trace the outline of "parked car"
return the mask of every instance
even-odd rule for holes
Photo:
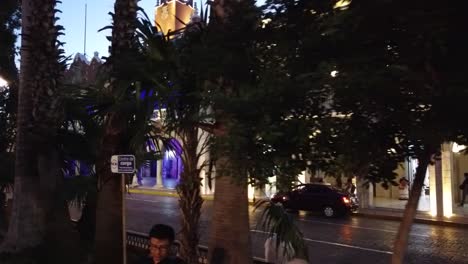
[[[334,187],[329,184],[319,183],[312,183],[310,184],[302,184],[295,187],[292,191],[285,193],[279,193],[273,196],[272,202],[281,203],[285,209],[296,210],[300,210],[320,212],[327,217],[333,217],[346,214],[356,210],[358,207],[358,202],[355,197],[351,197],[341,190]]]

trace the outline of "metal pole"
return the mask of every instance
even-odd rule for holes
[[[122,186],[122,229],[123,253],[123,264],[126,264],[127,262],[126,242],[126,207],[125,203],[126,189],[126,179],[125,174],[122,174],[121,178]]]
[[[85,19],[84,23],[85,21],[84,30],[84,54],[86,57],[86,50],[87,34],[87,1],[85,4]]]

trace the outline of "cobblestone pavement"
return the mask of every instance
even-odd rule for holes
[[[301,212],[297,217],[297,222],[308,244],[311,263],[330,264],[345,264],[368,263],[377,264],[390,262],[392,246],[399,222],[358,217],[351,217],[343,219],[326,219],[320,216]],[[405,263],[414,264],[457,264],[468,263],[468,229],[419,224],[414,224],[412,229]],[[127,229],[146,234],[154,223],[170,223],[177,231],[179,228],[179,215],[177,198],[132,194],[128,194],[127,199]],[[255,220],[258,214],[252,212],[250,221],[252,233],[253,254],[257,257],[264,257],[263,246],[265,239],[265,234],[258,230]],[[200,226],[201,244],[206,246],[209,235],[212,206],[212,201],[205,201],[202,211],[202,216]]]

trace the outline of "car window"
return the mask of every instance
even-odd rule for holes
[[[306,184],[302,185],[299,185],[293,188],[293,191],[304,192],[308,190],[306,189],[310,186]]]
[[[311,186],[307,186],[306,191],[306,192],[311,193],[324,193],[329,191],[328,187],[324,186],[316,185],[309,185]]]

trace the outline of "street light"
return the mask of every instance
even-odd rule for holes
[[[8,82],[0,76],[0,87],[4,87],[8,86]]]
[[[457,153],[459,153],[465,150],[466,148],[466,146],[462,145],[458,145],[457,143],[453,143],[452,150],[452,152]]]

